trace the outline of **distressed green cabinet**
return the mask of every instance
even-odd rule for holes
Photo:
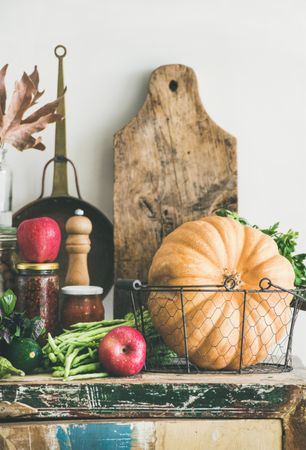
[[[79,382],[63,382],[47,376],[29,376],[22,380],[14,378],[0,382],[0,450],[69,450],[149,449],[160,450],[218,449],[227,450],[306,450],[306,369],[289,373],[269,375],[201,375],[145,374],[134,378],[120,379],[113,378]]]

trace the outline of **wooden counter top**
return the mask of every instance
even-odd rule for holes
[[[246,374],[206,374],[202,373],[196,374],[156,373],[148,372],[132,377],[113,377],[84,380],[65,381],[61,378],[55,378],[48,374],[34,375],[29,375],[22,377],[13,376],[4,379],[0,379],[0,390],[3,385],[21,385],[38,384],[73,385],[86,384],[97,385],[104,384],[124,385],[129,384],[136,385],[159,384],[186,384],[190,385],[197,384],[226,384],[243,385],[247,384],[274,385],[295,385],[306,386],[306,369],[299,368],[289,372],[278,373]]]

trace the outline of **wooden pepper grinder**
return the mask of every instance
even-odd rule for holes
[[[74,216],[70,217],[67,221],[65,226],[68,237],[66,240],[66,249],[69,259],[67,272],[65,282],[66,285],[81,285],[85,286],[90,284],[87,262],[87,256],[91,247],[89,236],[92,230],[92,223],[88,218],[84,216],[84,211],[80,209],[77,209]]]

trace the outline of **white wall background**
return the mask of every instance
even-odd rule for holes
[[[284,230],[290,227],[300,232],[299,251],[306,251],[306,209],[305,205],[306,143],[306,2],[302,0],[105,0],[47,0],[7,1],[1,0],[0,64],[10,63],[7,80],[11,89],[14,80],[21,76],[23,70],[30,71],[37,63],[41,77],[41,87],[46,90],[45,101],[54,100],[56,92],[57,62],[52,49],[59,43],[66,45],[69,51],[65,61],[65,73],[68,90],[66,98],[68,154],[75,162],[78,168],[82,193],[85,199],[102,209],[108,217],[112,218],[112,137],[115,131],[129,121],[136,113],[144,100],[149,75],[159,64],[180,63],[191,66],[197,73],[200,91],[205,108],[214,121],[238,138],[239,191],[239,212],[253,222],[265,227],[279,220]],[[32,150],[21,153],[10,150],[9,161],[14,170],[14,210],[39,196],[42,167],[54,152],[54,125],[42,133],[47,150],[42,153]],[[295,335],[294,351],[306,364],[306,313],[300,314]],[[107,302],[110,312],[110,298]]]

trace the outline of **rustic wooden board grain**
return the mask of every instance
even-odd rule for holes
[[[303,382],[299,383],[286,382],[286,377],[274,376],[274,381],[267,382],[259,376],[248,382],[248,376],[228,376],[225,383],[213,375],[199,376],[198,381],[196,375],[180,377],[152,375],[147,374],[136,378],[126,379],[110,379],[87,381],[81,383],[73,382],[45,381],[44,377],[35,377],[36,382],[25,382],[15,381],[10,383],[0,382],[0,402],[8,402],[12,404],[8,409],[9,413],[7,417],[2,407],[1,421],[5,421],[9,417],[16,418],[12,406],[17,401],[16,409],[20,408],[20,403],[36,410],[36,414],[31,413],[31,417],[56,419],[60,418],[127,417],[176,417],[180,418],[191,417],[260,417],[274,414],[278,415],[286,406],[293,394],[299,396],[304,388]],[[26,411],[22,411],[22,416],[27,417]],[[306,381],[304,376],[304,385]]]
[[[112,417],[199,417],[203,416],[212,417],[216,416],[223,417],[248,417],[252,415],[259,415],[276,412],[289,401],[292,393],[292,386],[271,386],[235,385],[210,384],[206,385],[192,384],[171,385],[167,384],[121,384],[89,384],[70,384],[65,383],[54,385],[8,385],[1,387],[0,401],[5,400],[11,402],[18,401],[36,409],[37,413],[32,417],[47,418]],[[8,419],[3,412],[1,420]]]
[[[117,422],[127,418],[129,422],[147,419],[146,423],[162,419],[167,421],[176,420],[178,424],[184,419],[204,421],[218,419],[273,419],[282,421],[283,438],[283,448],[287,450],[305,450],[306,434],[306,368],[291,373],[242,375],[223,375],[219,376],[211,374],[188,375],[160,374],[145,374],[131,378],[115,378],[76,382],[66,382],[55,380],[48,376],[29,376],[24,379],[16,378],[0,381],[0,395],[1,423],[10,422],[10,426],[17,421],[49,419],[53,421],[91,419],[90,424],[99,419],[111,419]]]
[[[94,422],[90,423],[86,422],[47,424],[41,424],[37,423],[29,424],[0,425],[0,450],[90,450],[111,450],[115,449],[128,450],[262,450],[281,450],[282,444],[282,429],[280,420],[210,420],[202,421],[196,420],[168,421],[156,421]]]
[[[236,142],[235,138],[223,130],[209,117],[202,104],[198,92],[196,76],[191,68],[181,65],[167,65],[159,68],[153,72],[149,85],[149,91],[143,106],[137,115],[129,124],[117,132],[114,139],[114,230],[115,252],[115,278],[139,278],[146,281],[151,261],[164,236],[184,222],[202,217],[221,207],[225,207],[235,210],[237,206],[237,185]],[[123,294],[115,293],[115,313],[118,317],[127,311],[129,305]]]

